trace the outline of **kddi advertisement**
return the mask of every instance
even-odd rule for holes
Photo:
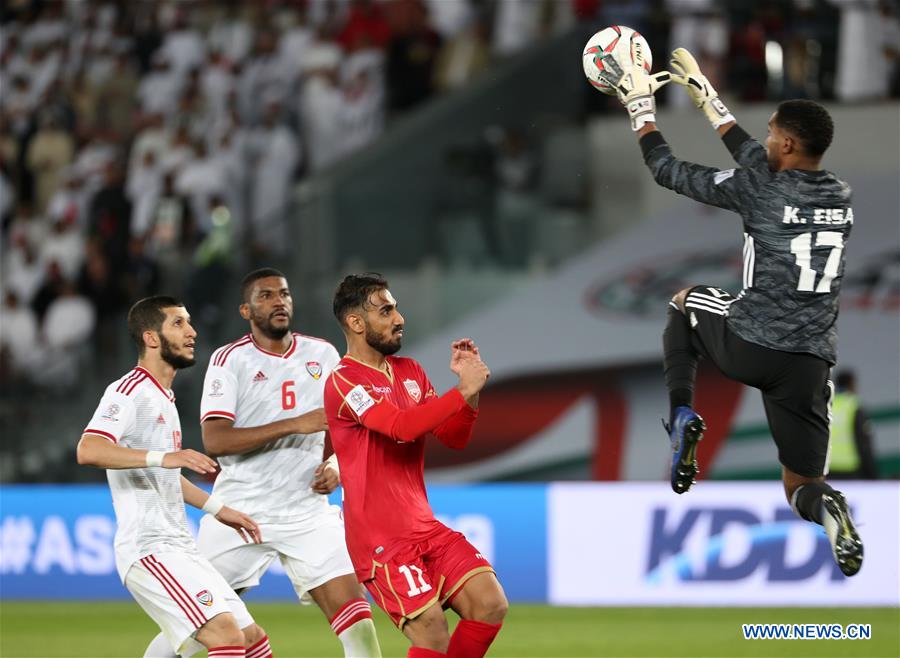
[[[832,559],[829,542],[822,529],[796,517],[785,500],[780,483],[699,483],[688,493],[678,497],[664,484],[559,484],[551,487],[548,497],[548,542],[549,601],[560,605],[716,605],[749,606],[764,605],[841,606],[900,605],[900,485],[896,483],[842,483],[866,549],[862,570],[854,578],[844,578]]]

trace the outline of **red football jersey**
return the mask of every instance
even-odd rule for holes
[[[359,579],[365,581],[373,576],[373,561],[381,563],[402,547],[428,537],[442,529],[428,502],[424,479],[424,437],[431,432],[450,447],[461,448],[468,442],[477,413],[455,388],[439,398],[421,366],[410,358],[387,356],[387,371],[378,370],[346,355],[331,374],[325,388],[325,408],[331,440],[340,465],[344,497],[343,504],[347,545]]]

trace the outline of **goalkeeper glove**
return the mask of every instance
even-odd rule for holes
[[[671,75],[667,70],[653,75],[648,74],[641,65],[632,65],[623,70],[616,60],[610,55],[606,55],[601,58],[602,64],[602,69],[599,75],[616,90],[618,98],[628,112],[633,131],[639,131],[647,122],[655,122],[655,102],[654,93],[671,80]]]
[[[686,87],[690,97],[696,106],[703,111],[715,130],[725,124],[736,120],[719,98],[718,94],[701,71],[699,66],[691,53],[682,47],[673,51],[670,63],[675,70],[671,77],[673,81]]]

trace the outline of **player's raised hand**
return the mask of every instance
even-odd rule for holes
[[[312,485],[313,491],[318,494],[328,495],[336,489],[340,483],[340,478],[338,472],[326,461],[321,464],[316,468]]]
[[[217,468],[216,462],[211,458],[197,451],[190,449],[178,450],[180,451],[167,452],[163,457],[161,466],[164,468],[187,468],[201,475],[215,473]]]
[[[324,408],[318,408],[301,415],[295,418],[295,433],[306,434],[327,430],[328,426]]]
[[[624,68],[616,61],[611,53],[600,57],[603,66],[600,75],[610,86],[614,88],[621,103],[627,109],[633,131],[639,131],[647,122],[655,122],[655,92],[670,82],[673,75],[666,70],[652,75],[645,70],[642,63],[635,64]]]
[[[470,359],[481,361],[480,353],[478,348],[474,341],[468,338],[464,338],[453,342],[451,345],[451,353],[450,370],[455,374],[459,375],[459,367],[463,360]]]
[[[687,49],[679,48],[672,52],[670,64],[674,70],[672,74],[672,80],[686,88],[691,99],[697,107],[703,111],[713,127],[717,128],[734,120],[733,116],[721,101],[717,92],[703,74],[695,58]]]
[[[250,517],[225,505],[214,517],[220,522],[236,530],[245,543],[251,542],[258,544],[262,542],[261,532],[256,522]]]
[[[469,358],[461,360],[458,373],[459,379],[459,383],[457,387],[460,392],[467,399],[479,393],[485,385],[490,375],[490,371],[484,361]]]

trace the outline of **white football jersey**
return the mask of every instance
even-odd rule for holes
[[[155,467],[130,469],[106,469],[117,520],[115,551],[117,569],[122,580],[134,562],[152,553],[175,552],[197,553],[195,542],[188,529],[182,490],[180,469]],[[169,452],[181,449],[181,426],[172,391],[164,388],[145,368],[138,367],[108,386],[84,433],[96,434],[122,447]]]
[[[264,350],[248,335],[213,352],[206,375],[201,405],[201,422],[211,418],[225,418],[234,421],[234,427],[256,427],[307,413],[324,405],[324,385],[331,371],[340,360],[336,349],[327,341],[293,333],[293,343],[284,355]],[[323,461],[324,431],[311,434],[296,434],[283,437],[249,453],[219,457],[221,472],[215,482],[214,491],[230,505],[255,518],[272,522],[295,521],[324,510],[327,506],[327,497],[312,492],[311,487],[315,470]]]

